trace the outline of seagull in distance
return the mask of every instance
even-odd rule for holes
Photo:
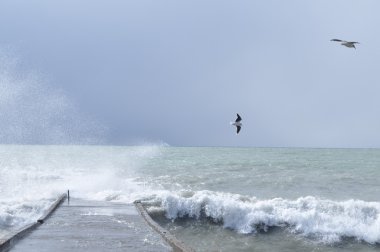
[[[235,126],[236,126],[237,131],[236,134],[238,134],[240,132],[242,124],[241,121],[242,119],[238,113],[237,116],[237,120],[236,118],[235,122],[230,123]]]
[[[330,41],[338,42],[342,43],[340,44],[349,48],[355,48],[356,50],[355,44],[359,44],[359,42],[349,41],[342,40],[338,39],[331,39]]]

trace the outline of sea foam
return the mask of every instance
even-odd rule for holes
[[[280,198],[261,200],[254,197],[245,197],[240,195],[207,191],[199,191],[188,195],[169,193],[165,193],[160,196],[162,201],[162,206],[167,218],[174,220],[178,218],[188,217],[197,219],[204,218],[208,218],[217,223],[221,223],[225,227],[244,234],[266,231],[271,227],[280,227],[287,228],[290,232],[315,239],[321,242],[330,244],[339,242],[344,238],[352,238],[373,244],[380,242],[380,202],[367,202],[359,200],[335,201],[309,196],[292,200]]]
[[[33,146],[11,145],[0,145],[0,194],[0,230],[6,230],[17,229],[38,219],[58,196],[69,189],[72,197],[94,200],[130,203],[137,199],[152,193],[141,181],[136,181],[139,177],[136,171],[142,166],[146,160],[160,154],[160,146],[118,147],[88,146]]]
[[[32,200],[15,201],[8,201],[6,202],[2,201],[0,205],[0,227],[3,229],[8,229],[17,228],[26,225],[32,221],[36,221],[53,201],[53,199],[41,199],[37,201],[36,200],[30,201]]]

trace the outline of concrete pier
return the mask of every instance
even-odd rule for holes
[[[121,204],[108,202],[86,201],[74,198],[70,198],[70,203],[66,200],[61,205],[50,217],[43,221],[43,224],[38,226],[13,245],[10,250],[12,252],[45,252],[58,251],[62,252],[83,251],[129,251],[160,252],[173,251],[173,248],[156,232],[150,227],[132,204]]]
[[[21,239],[29,233],[35,229],[45,221],[67,197],[66,194],[61,194],[56,200],[45,212],[37,221],[23,227],[17,230],[14,230],[4,236],[2,235],[0,239],[0,252],[7,251],[9,251],[17,241]]]

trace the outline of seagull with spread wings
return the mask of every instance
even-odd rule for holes
[[[241,121],[242,119],[238,113],[237,116],[237,120],[236,118],[235,122],[231,123],[232,125],[236,126],[237,131],[236,134],[238,134],[240,132],[242,124]]]
[[[340,44],[349,48],[355,48],[356,50],[355,44],[359,44],[359,42],[349,41],[342,40],[338,39],[331,39],[330,41],[338,42],[342,43]]]

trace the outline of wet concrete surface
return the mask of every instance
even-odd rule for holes
[[[10,251],[15,252],[43,252],[58,251],[62,252],[71,251],[128,251],[161,252],[172,251],[172,249],[145,221],[137,211],[133,204],[123,204],[107,202],[89,201],[71,198],[69,204],[67,200],[42,224],[14,244]]]

